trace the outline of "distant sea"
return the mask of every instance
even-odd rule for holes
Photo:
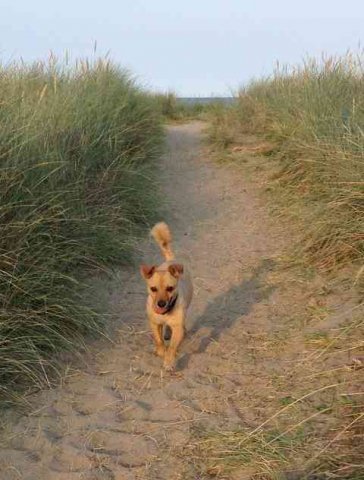
[[[236,102],[236,98],[232,97],[177,97],[177,101],[181,103],[188,104],[204,104],[215,103],[232,104]]]

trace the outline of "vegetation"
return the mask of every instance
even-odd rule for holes
[[[280,260],[285,268],[274,273],[277,291],[289,285],[292,302],[258,354],[261,359],[266,355],[277,364],[277,377],[271,376],[271,397],[265,401],[265,421],[253,428],[198,432],[191,454],[201,470],[219,478],[243,478],[247,471],[252,478],[273,479],[329,478],[362,479],[364,474],[363,440],[364,422],[362,379],[364,360],[362,353],[364,329],[362,290],[351,290],[352,285],[364,287],[364,95],[363,56],[349,54],[340,58],[329,58],[322,61],[309,60],[301,67],[279,68],[272,77],[254,81],[239,92],[236,105],[212,111],[209,139],[219,159],[236,162],[244,167],[244,172],[262,181],[274,211],[283,221],[289,219],[297,241],[290,257],[290,270],[285,259]],[[341,281],[348,278],[350,289]]]
[[[203,119],[210,110],[215,108],[218,103],[213,101],[206,103],[199,101],[197,97],[194,102],[188,102],[178,98],[172,91],[165,94],[156,94],[155,96],[156,104],[158,109],[166,120],[175,122],[192,120],[193,119]]]
[[[283,318],[276,331],[265,336],[264,346],[257,345],[255,362],[271,362],[275,366],[267,372],[268,381],[263,391],[254,390],[254,386],[247,384],[247,389],[252,392],[251,397],[245,395],[242,402],[238,403],[239,393],[237,389],[235,403],[241,411],[242,421],[241,428],[196,431],[195,440],[189,447],[190,457],[199,471],[216,478],[249,478],[269,480],[291,480],[335,479],[362,480],[364,472],[364,452],[362,448],[364,429],[364,419],[362,381],[364,362],[360,353],[363,346],[364,325],[362,305],[355,308],[346,317],[342,315],[340,326],[334,329],[327,316],[326,328],[322,325],[315,333],[314,326],[319,321],[300,305],[294,324]],[[263,421],[251,426],[249,413],[257,410],[264,413]],[[302,287],[302,278],[292,279],[292,284]],[[279,280],[286,288],[288,279],[280,276]],[[298,318],[305,320],[306,326],[298,322]],[[249,365],[249,355],[244,364]],[[266,377],[264,372],[260,372],[262,378]]]
[[[55,369],[54,354],[62,350],[79,348],[85,335],[99,330],[101,318],[86,302],[81,279],[89,269],[103,269],[111,262],[125,261],[129,258],[137,228],[146,223],[154,212],[156,194],[151,173],[154,159],[161,149],[162,137],[161,121],[152,96],[142,91],[129,75],[107,61],[80,61],[73,67],[64,66],[52,59],[48,64],[16,64],[0,68],[0,218],[1,226],[0,251],[0,393],[8,398],[20,384],[38,385],[48,380],[49,369]]]
[[[363,276],[364,252],[364,83],[362,55],[356,56],[349,54],[342,58],[330,58],[320,62],[310,59],[301,67],[278,69],[272,77],[254,81],[239,92],[236,107],[214,110],[210,138],[216,148],[229,148],[241,144],[243,134],[257,134],[270,143],[257,152],[269,154],[269,159],[274,165],[275,171],[270,180],[271,188],[275,188],[276,198],[283,213],[293,216],[302,223],[301,247],[305,258],[316,266],[325,270],[335,270],[354,262],[357,266],[355,278],[356,284]]]

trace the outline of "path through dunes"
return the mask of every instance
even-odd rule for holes
[[[139,479],[162,480],[197,479],[190,446],[196,432],[201,429],[255,426],[265,420],[272,388],[271,377],[275,367],[267,346],[267,338],[273,331],[283,305],[277,306],[275,288],[268,278],[282,247],[282,235],[269,218],[265,207],[257,196],[254,187],[235,166],[218,166],[205,155],[202,140],[202,123],[168,127],[168,151],[162,159],[162,189],[167,197],[165,218],[172,230],[177,257],[188,264],[194,279],[195,293],[188,325],[189,333],[182,346],[176,374],[172,375],[162,372],[160,359],[152,355],[153,347],[145,316],[145,286],[137,267],[122,269],[114,282],[101,281],[102,288],[110,291],[110,309],[121,321],[112,342],[104,343],[100,349],[92,346],[89,366],[69,374],[62,387],[40,393],[30,400],[34,408],[25,416],[9,422],[0,453],[0,480],[50,480],[101,479],[130,480]],[[158,249],[148,238],[142,246],[145,261],[161,261]]]

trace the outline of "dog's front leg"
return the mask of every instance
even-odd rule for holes
[[[164,368],[168,371],[173,370],[175,366],[177,350],[184,337],[184,327],[181,321],[181,324],[175,325],[172,328],[171,326],[172,334],[169,345],[165,352],[164,361]]]
[[[155,346],[155,354],[163,358],[165,354],[165,348],[163,340],[163,330],[162,325],[156,324],[151,318],[150,320],[150,325],[152,332],[154,340]]]

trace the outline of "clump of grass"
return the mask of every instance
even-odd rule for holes
[[[292,214],[302,223],[301,246],[306,259],[323,270],[335,270],[354,263],[357,267],[354,283],[363,282],[364,246],[364,92],[363,53],[356,55],[351,54],[338,58],[326,58],[321,61],[309,60],[302,66],[290,68],[277,68],[273,76],[252,82],[239,92],[236,105],[227,110],[214,111],[210,133],[210,140],[216,147],[225,148],[244,142],[243,135],[251,134],[263,136],[274,145],[274,150],[269,152],[270,157],[275,163],[275,175],[271,178],[281,210]]]
[[[259,478],[270,479],[277,478],[277,473],[292,468],[292,460],[300,454],[304,443],[304,437],[300,431],[281,436],[273,430],[251,434],[247,431],[239,429],[233,431],[203,432],[200,439],[192,446],[191,458],[195,460],[200,470],[214,477],[229,478],[225,475],[244,466],[245,474],[250,473],[250,478]]]
[[[177,96],[171,91],[164,94],[162,93],[155,94],[154,98],[156,103],[157,108],[158,108],[165,119],[170,120],[178,120],[183,117],[185,112],[182,112],[179,107],[177,100]]]
[[[172,92],[154,94],[156,106],[166,120],[174,122],[180,122],[198,119],[204,119],[205,115],[212,109],[216,108],[220,105],[221,101],[212,99],[208,102],[201,101],[197,98],[189,101],[184,98],[178,98],[176,94]]]
[[[52,59],[49,63],[17,64],[0,67],[0,383],[0,394],[9,395],[21,384],[39,385],[47,380],[53,354],[66,349],[80,348],[84,335],[99,329],[101,317],[88,306],[82,291],[82,278],[87,270],[128,260],[137,229],[148,221],[155,212],[156,194],[152,173],[153,161],[161,150],[162,134],[161,119],[152,96],[139,88],[129,74],[105,60],[77,62],[73,67],[63,65]]]

